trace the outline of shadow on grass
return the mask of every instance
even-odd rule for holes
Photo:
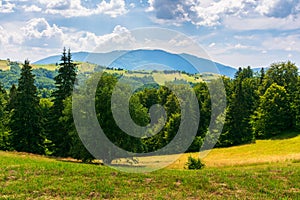
[[[79,160],[68,158],[56,158],[57,161],[71,163],[81,164],[96,165],[105,165],[101,162],[83,162]]]
[[[97,160],[96,161],[88,162],[82,162],[82,161],[70,158],[56,158],[57,161],[69,163],[83,164],[92,165],[98,165],[103,166],[106,165],[102,162]],[[145,168],[146,166],[139,165],[135,164],[127,163],[112,163],[110,164],[109,165],[109,166],[117,168],[119,167],[122,168]]]
[[[131,168],[144,168],[147,166],[137,165],[123,164],[110,164],[110,166],[115,167],[125,167],[128,168],[126,167]]]
[[[292,131],[290,132],[285,132],[278,135],[274,136],[269,139],[274,140],[279,140],[290,139],[298,136],[299,134],[300,136],[300,132],[296,132]]]

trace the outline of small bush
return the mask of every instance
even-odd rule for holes
[[[198,157],[197,159],[190,156],[188,158],[188,162],[186,164],[188,169],[193,170],[201,169],[205,167],[205,164],[201,162],[201,161]]]

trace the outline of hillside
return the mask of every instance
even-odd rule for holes
[[[224,75],[229,77],[233,77],[237,69],[231,67],[202,58],[201,58],[187,54],[173,54],[165,51],[159,50],[136,50],[134,51],[115,51],[107,53],[95,53],[81,52],[73,53],[72,57],[74,61],[94,63],[98,65],[111,67],[116,68],[121,68],[127,70],[135,70],[141,68],[153,69],[160,70],[172,69],[180,71],[185,71],[192,74],[200,72],[201,73],[215,73]],[[54,55],[37,61],[33,64],[48,64],[59,63],[60,59],[60,55]]]
[[[297,147],[300,140],[300,135],[289,139],[264,141],[258,141],[257,144],[253,144],[230,148],[213,150],[205,160],[207,167],[199,171],[193,171],[173,169],[165,169],[150,173],[136,174],[119,172],[104,166],[89,164],[82,164],[69,160],[62,160],[22,153],[4,152],[0,151],[0,197],[6,199],[298,199],[300,195],[300,151]],[[273,160],[270,156],[272,155],[281,159]],[[263,162],[254,161],[261,156]],[[248,163],[250,157],[255,159]],[[181,159],[182,167],[185,161]]]

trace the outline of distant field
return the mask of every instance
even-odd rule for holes
[[[0,60],[0,70],[9,70],[9,66],[7,60]]]
[[[46,69],[52,71],[58,69],[58,65],[57,67],[56,64],[29,64],[31,65],[33,69],[37,69],[41,68]],[[78,64],[78,68],[81,72],[92,71],[93,71],[96,65],[95,64],[85,63],[76,63]],[[5,60],[0,60],[0,69],[3,70],[9,70],[10,68],[9,63]],[[22,63],[21,62],[20,67],[22,67]]]
[[[40,65],[33,64],[31,65],[33,69],[37,69],[41,68],[46,69],[52,71],[56,70],[57,68],[58,67],[54,64]]]
[[[197,171],[182,169],[189,154],[185,154],[181,159],[168,168],[150,173],[134,174],[119,172],[104,166],[92,164],[84,164],[68,161],[22,153],[0,152],[0,199],[283,199],[300,199],[300,136],[291,133],[291,138],[276,140],[260,140],[253,144],[229,148],[215,149],[211,151],[207,157],[202,160],[207,164],[203,170]],[[155,157],[139,160],[146,162]]]

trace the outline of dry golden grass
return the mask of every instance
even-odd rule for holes
[[[204,162],[206,166],[211,167],[235,166],[240,165],[251,165],[267,163],[284,162],[284,161],[293,160],[300,161],[300,135],[292,138],[287,139],[275,140],[257,140],[255,144],[250,144],[238,146],[227,148],[219,148],[213,149],[209,152],[195,153],[187,153],[180,155],[169,155],[161,156],[145,157],[139,158],[139,165],[147,166],[151,167],[152,162],[156,165],[165,166],[169,169],[184,169],[184,168],[189,156],[196,158],[200,158]],[[167,166],[169,163],[173,163],[171,165]],[[202,156],[206,154],[206,156]]]
[[[37,69],[41,68],[46,69],[51,71],[55,71],[57,68],[58,67],[54,64],[48,64],[44,65],[36,64],[31,64],[31,65],[33,69]]]
[[[0,70],[9,70],[9,66],[7,60],[0,60]]]

